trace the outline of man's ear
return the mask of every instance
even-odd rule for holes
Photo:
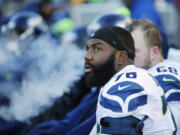
[[[127,60],[126,59],[128,56],[126,51],[119,51],[117,52],[115,58],[116,56],[116,63],[119,65],[125,64],[123,63]]]
[[[151,52],[150,56],[151,54],[151,59],[152,61],[156,59],[158,59],[156,58],[160,55],[160,51],[158,46],[154,46],[151,48]]]

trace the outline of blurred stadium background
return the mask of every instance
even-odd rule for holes
[[[59,8],[54,12],[52,13],[53,19],[52,23],[53,22],[54,24],[58,22],[61,19],[66,17],[70,17],[72,20],[71,28],[66,28],[66,30],[58,30],[64,32],[67,30],[70,30],[84,26],[86,26],[98,15],[110,12],[112,12],[124,5],[122,1],[124,0],[33,0],[36,2],[45,1],[51,6],[55,8]],[[179,23],[180,17],[179,12],[180,4],[179,0],[151,0],[155,2],[155,5],[157,10],[160,14],[161,18],[168,33],[175,44],[175,48],[180,48],[179,36],[180,28]],[[0,26],[1,26],[8,21],[7,17],[8,18],[12,16],[19,11],[24,10],[31,10],[38,11],[38,9],[33,9],[38,7],[29,7],[34,5],[28,5],[29,3],[33,3],[33,1],[29,0],[0,0],[0,12],[1,22]],[[67,19],[65,23],[68,23]],[[61,27],[60,24],[59,22],[59,27]],[[143,6],[143,2],[142,0],[142,4]],[[27,9],[27,5],[29,6]],[[54,33],[58,33],[60,32],[56,32]],[[58,25],[56,28],[57,29]]]

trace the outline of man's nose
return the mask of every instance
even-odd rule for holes
[[[91,61],[92,59],[92,55],[90,51],[87,51],[84,57],[85,60],[87,61]]]

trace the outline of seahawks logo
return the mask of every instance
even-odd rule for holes
[[[177,78],[172,75],[159,75],[157,76],[156,77],[156,78],[158,82],[161,86],[164,91],[166,99],[168,100],[166,101],[180,101],[180,82]]]
[[[127,81],[124,82],[118,83],[110,88],[107,93],[109,95],[111,95],[115,97],[118,97],[118,102],[114,99],[103,96],[101,92],[100,99],[100,103],[104,108],[112,110],[114,112],[119,112],[128,111],[128,112],[136,110],[139,106],[143,106],[143,105],[147,104],[147,95],[145,94],[143,94],[144,88],[142,87],[138,84],[133,82]],[[123,110],[122,105],[125,106],[126,110]]]

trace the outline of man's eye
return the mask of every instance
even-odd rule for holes
[[[100,48],[96,47],[95,46],[94,50],[97,51],[102,50]]]

